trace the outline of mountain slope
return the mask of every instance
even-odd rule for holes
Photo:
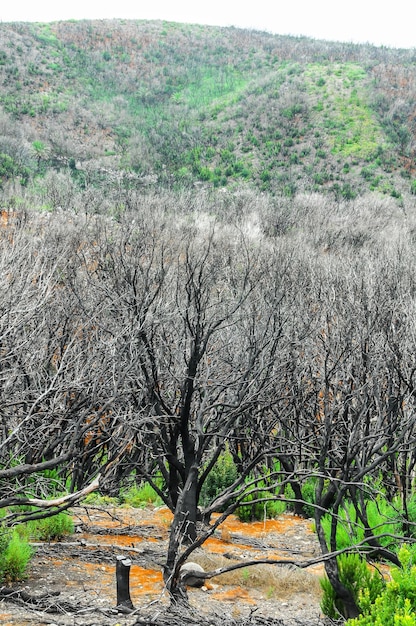
[[[222,187],[246,183],[268,192],[290,196],[301,191],[320,191],[348,199],[372,190],[398,198],[412,191],[416,134],[414,102],[416,79],[416,52],[347,44],[329,44],[304,38],[284,37],[233,28],[204,27],[161,22],[111,21],[85,21],[44,24],[1,24],[0,33],[0,175],[3,181],[17,176],[24,182],[52,167],[68,169],[80,185],[111,180],[153,181],[170,186],[204,185]]]

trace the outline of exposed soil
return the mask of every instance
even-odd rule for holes
[[[65,626],[131,626],[145,615],[147,620],[140,623],[151,623],[151,617],[162,613],[168,602],[163,586],[161,567],[166,553],[171,514],[168,510],[96,508],[76,508],[73,513],[77,533],[61,542],[36,544],[36,554],[32,562],[27,580],[13,587],[39,599],[45,594],[40,606],[7,600],[0,603],[0,623],[4,626],[60,625]],[[289,567],[263,565],[252,568],[242,569],[208,581],[202,589],[189,589],[189,599],[195,615],[194,624],[207,623],[250,623],[292,626],[319,626],[325,623],[320,611],[320,590],[318,577],[323,573],[320,566],[305,571]],[[209,571],[242,559],[269,558],[308,560],[320,552],[309,521],[285,514],[277,520],[244,524],[232,517],[223,524],[212,538],[191,557]],[[115,561],[119,554],[127,555],[132,561],[130,580],[132,602],[138,611],[126,616],[116,611]]]

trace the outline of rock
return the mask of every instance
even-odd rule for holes
[[[181,578],[183,578],[186,573],[190,571],[202,572],[203,574],[204,570],[199,564],[192,562],[186,562],[181,568]],[[197,578],[190,576],[186,578],[185,584],[190,587],[195,587],[199,588],[203,587],[205,583],[204,579]]]

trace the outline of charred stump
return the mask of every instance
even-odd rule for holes
[[[122,611],[127,612],[134,610],[134,607],[130,595],[130,576],[131,560],[121,555],[117,556],[116,569],[117,600],[117,608]]]

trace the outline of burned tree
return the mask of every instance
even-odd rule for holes
[[[279,368],[286,358],[286,347],[290,341],[285,328],[289,314],[283,284],[287,261],[281,263],[278,272],[273,250],[261,251],[256,242],[249,242],[237,229],[229,228],[225,233],[215,226],[204,232],[195,227],[178,232],[157,221],[138,222],[133,223],[126,219],[113,242],[104,231],[96,237],[95,262],[89,276],[90,292],[103,309],[102,328],[116,336],[116,370],[124,373],[122,396],[130,415],[113,434],[111,451],[125,450],[111,477],[116,482],[133,471],[152,486],[174,514],[164,578],[173,595],[179,569],[179,558],[183,547],[198,541],[198,523],[209,523],[212,512],[224,509],[247,491],[246,480],[259,481],[271,450],[271,435],[277,423],[271,409],[279,392]],[[230,455],[237,469],[236,478],[210,502],[201,507],[203,485],[224,453]]]
[[[414,469],[414,430],[413,279],[400,250],[367,249],[347,255],[323,251],[310,240],[293,235],[272,240],[242,233],[244,229],[205,218],[200,225],[185,211],[173,217],[156,203],[112,219],[76,217],[64,224],[58,216],[30,221],[30,237],[36,236],[36,252],[24,231],[4,234],[1,281],[3,299],[0,358],[2,383],[1,506],[32,503],[36,510],[24,515],[43,515],[42,499],[52,498],[54,512],[70,505],[100,478],[102,490],[116,494],[126,481],[148,481],[174,514],[164,574],[172,598],[181,598],[181,566],[248,494],[255,499],[282,498],[301,513],[312,508],[328,574],[349,616],[358,610],[340,581],[337,563],[337,532],[348,503],[355,513],[346,526],[364,530],[363,540],[354,542],[361,553],[396,560],[393,550],[369,520],[368,502],[380,498],[394,503],[404,534],[411,535],[412,521],[408,508]],[[225,456],[236,472],[207,498],[204,489]],[[50,492],[44,470],[56,469],[65,493],[62,501]],[[330,516],[330,534],[324,530],[324,516]],[[12,510],[10,524],[24,518]]]
[[[369,559],[386,559],[399,566],[395,546],[399,540],[411,539],[411,532],[403,533],[403,525],[406,521],[406,495],[414,466],[413,452],[416,441],[416,422],[414,410],[414,358],[412,345],[413,319],[407,312],[412,308],[408,279],[403,277],[402,251],[374,249],[371,254],[367,249],[353,258],[314,258],[309,261],[309,286],[301,313],[312,320],[311,331],[306,340],[298,343],[291,366],[286,373],[288,394],[279,405],[280,428],[276,435],[276,452],[291,449],[292,482],[298,482],[300,487],[311,480],[315,490],[313,504],[316,529],[325,561],[326,572],[338,598],[343,616],[350,618],[360,613],[351,591],[341,582],[336,555],[340,526],[350,538],[350,548]],[[379,511],[377,522],[370,520],[369,509],[375,503]],[[385,517],[383,503],[390,503],[394,514]],[[405,283],[403,292],[398,277]],[[324,526],[325,517],[330,526]]]
[[[25,220],[11,220],[0,230],[1,246],[0,260],[1,270],[0,288],[1,292],[0,339],[1,421],[2,435],[0,445],[0,508],[9,507],[4,523],[8,524],[49,515],[65,509],[98,486],[99,467],[88,473],[85,452],[87,439],[115,398],[114,380],[109,370],[108,356],[97,348],[97,320],[86,316],[68,288],[67,277],[73,266],[77,246],[84,236],[82,224],[68,224],[42,216],[28,215]]]

